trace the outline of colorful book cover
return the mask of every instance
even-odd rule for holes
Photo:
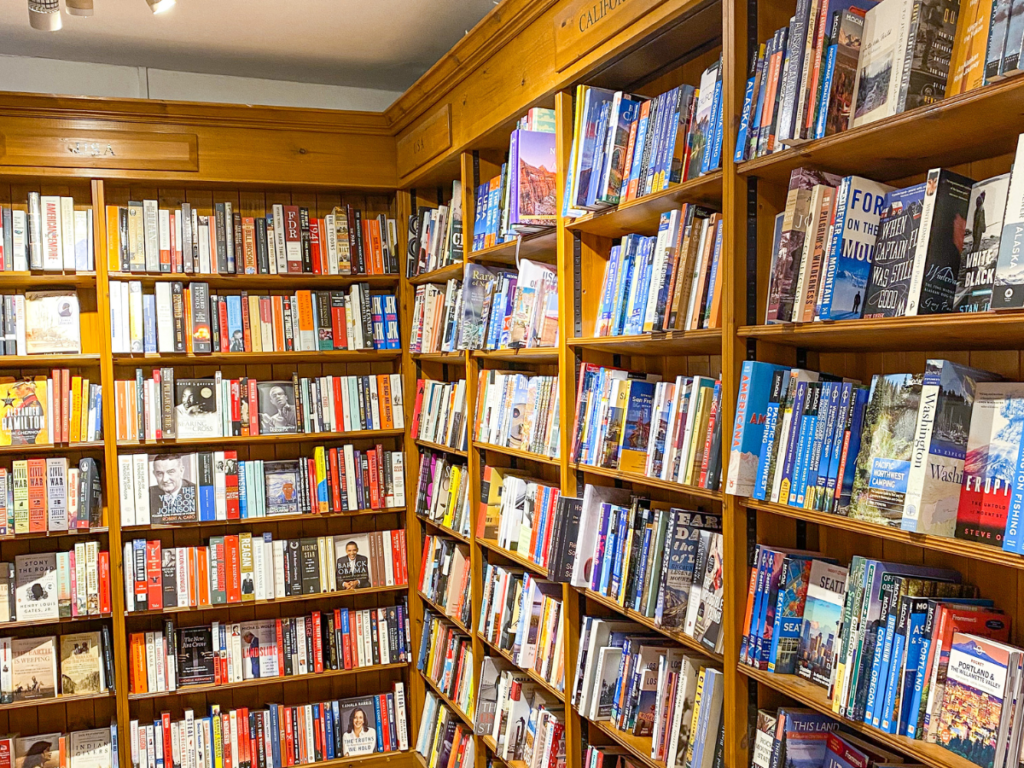
[[[842,616],[848,569],[834,564],[822,561],[813,561],[809,577],[805,608],[796,665],[796,674],[824,688],[829,686],[835,650],[837,646],[840,621]]]
[[[904,315],[907,308],[913,265],[924,205],[926,183],[920,183],[906,188],[893,190],[886,195],[886,209],[880,219],[870,281],[864,302],[863,317],[868,318],[899,317]]]
[[[674,510],[672,521],[673,527],[667,541],[668,557],[662,580],[662,588],[659,597],[660,616],[655,615],[661,626],[672,629],[681,629],[684,624],[693,580],[697,546],[701,530],[721,531],[722,522],[720,516],[702,512],[682,510]]]
[[[518,174],[514,191],[517,196],[514,209],[518,215],[509,221],[510,225],[555,226],[557,210],[557,201],[555,177],[556,164],[555,151],[555,134],[546,132],[518,130],[518,146],[517,150]]]
[[[45,376],[14,380],[8,378],[0,379],[0,445],[11,445],[11,446],[44,444],[48,442],[47,425],[47,380]]]
[[[990,307],[1000,240],[1009,187],[1010,174],[1003,174],[975,183],[971,191],[970,206],[968,212],[954,300],[954,312],[976,312],[987,311]]]
[[[754,489],[751,494],[754,499],[765,499],[770,479],[770,468],[773,450],[776,443],[779,426],[782,415],[781,410],[786,397],[790,380],[790,370],[785,367],[773,372],[772,382],[765,414],[765,423],[762,432],[762,442],[758,458],[757,473]]]
[[[839,729],[839,722],[827,715],[809,710],[793,708],[780,709],[779,718],[780,724],[784,729],[782,734],[784,755],[780,754],[779,765],[783,765],[787,768],[821,768],[827,750],[828,734]]]
[[[760,449],[763,441],[769,403],[773,396],[773,378],[788,371],[785,366],[753,361],[744,361],[742,365],[736,415],[731,443],[726,492],[733,495],[748,496],[752,495],[756,483]]]
[[[813,561],[807,558],[791,556],[784,560],[774,617],[774,626],[771,637],[771,647],[768,663],[768,670],[777,674],[795,674],[810,575]]]
[[[620,447],[618,469],[627,472],[643,473],[646,465],[646,457],[651,428],[651,418],[654,396],[655,382],[636,380],[632,380],[629,385],[629,393],[624,418]]]

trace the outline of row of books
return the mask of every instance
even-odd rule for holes
[[[66,196],[42,195],[38,192],[30,191],[27,196],[27,204],[0,207],[0,272],[20,271],[81,272],[94,270],[93,219],[91,206],[77,209],[74,198]]]
[[[535,682],[524,672],[514,667],[501,657],[488,656],[483,661],[479,686],[476,725],[477,733],[494,739],[496,743],[495,754],[503,761],[521,761],[531,768],[565,764],[565,711],[561,700]]]
[[[344,608],[298,616],[225,624],[221,622],[198,626],[176,627],[169,620],[164,630],[129,633],[130,693],[138,694],[184,690],[191,686],[221,685],[256,679],[279,678],[396,663],[408,660],[410,641],[407,631],[407,608],[401,605],[359,610]]]
[[[113,653],[110,630],[105,625],[103,630],[55,636],[0,638],[0,701],[6,704],[55,698],[62,696],[97,694],[114,688]]]
[[[198,718],[190,707],[185,709],[181,720],[172,720],[169,711],[153,722],[130,720],[132,768],[159,768],[167,754],[183,768],[212,768],[224,765],[248,765],[278,768],[408,749],[408,715],[403,682],[392,683],[392,692],[297,705],[267,704],[265,709],[224,709],[213,703],[209,716]]]
[[[446,618],[453,619],[466,627],[472,625],[472,604],[470,594],[470,559],[468,550],[464,544],[448,537],[426,534],[422,552],[419,591],[443,611]]]
[[[700,376],[677,376],[674,382],[662,382],[658,374],[645,374],[584,363],[580,371],[576,411],[578,417],[573,436],[572,462],[614,469],[717,491],[721,481],[721,380]]]
[[[99,541],[77,542],[71,550],[21,555],[16,556],[13,563],[0,563],[0,619],[6,621],[31,622],[111,614],[111,577],[109,551],[100,549]]]
[[[473,736],[473,730],[467,727],[459,716],[454,713],[433,691],[427,689],[416,741],[414,748],[426,761],[427,768],[447,768],[454,765],[460,767],[475,765],[476,740]]]
[[[558,376],[530,375],[513,371],[502,371],[491,369],[481,369],[478,382],[475,421],[475,440],[500,447],[506,447],[551,457],[558,457],[560,424],[558,388]]]
[[[380,444],[369,450],[348,445],[331,447],[317,446],[310,457],[272,461],[238,459],[237,451],[146,454],[122,454],[118,456],[121,527],[253,519],[285,515],[334,514],[369,509],[387,509],[404,507],[404,454],[400,451],[386,451]]]
[[[58,445],[102,440],[103,430],[102,386],[91,382],[87,376],[71,375],[70,369],[52,369],[50,377],[35,376],[22,379],[0,378],[0,445]]]
[[[183,203],[177,208],[161,208],[157,200],[129,201],[127,206],[106,206],[108,269],[125,273],[248,274],[398,275],[398,240],[395,219],[354,209],[349,205],[335,206],[330,213],[319,219],[303,206],[274,204],[262,217],[244,216],[232,202],[214,203],[212,214],[200,214],[193,204]]]
[[[119,766],[117,750],[117,724],[112,720],[108,727],[64,733],[48,733],[29,736],[21,735],[0,738],[0,752],[6,764],[14,768],[28,768],[39,763],[40,755],[49,755],[49,759],[43,763],[50,768],[115,768]]]
[[[474,223],[472,251],[476,251],[515,239],[525,233],[535,232],[555,225],[557,214],[556,175],[557,164],[554,109],[535,108],[522,118],[510,136],[508,156],[498,175],[478,186],[475,191]]]
[[[3,355],[8,356],[20,355],[77,354],[81,352],[80,308],[77,292],[73,290],[56,290],[52,291],[28,291],[24,293],[6,293],[1,296],[2,302],[0,317],[0,338]]]
[[[110,285],[110,305],[113,353],[222,353],[296,351],[372,350],[400,349],[396,300],[394,294],[372,293],[368,283],[354,283],[344,290],[324,291],[299,290],[291,294],[259,294],[243,291],[238,294],[210,294],[208,283],[157,282],[152,293],[144,293],[141,281],[111,280]]]
[[[560,489],[556,486],[506,468],[485,465],[482,476],[480,512],[477,524],[477,535],[538,565],[544,568],[548,568],[554,523],[559,510]]]
[[[49,532],[79,532],[104,526],[103,487],[99,465],[94,458],[86,457],[79,460],[77,467],[70,464],[68,457],[53,457],[13,460],[10,469],[0,468],[0,537]]]
[[[552,347],[558,344],[558,276],[553,265],[521,258],[517,270],[490,268],[477,264],[466,265],[461,299],[462,312],[455,349],[494,349]]]
[[[464,712],[473,712],[473,671],[474,667],[471,638],[444,618],[428,608],[424,611],[423,626],[416,668],[426,677],[446,696]]]
[[[465,537],[470,535],[472,518],[467,463],[465,459],[457,459],[444,452],[421,449],[419,456],[419,472],[415,507],[417,515],[425,517],[440,526]]]
[[[467,388],[465,379],[460,379],[454,382],[447,382],[420,378],[417,382],[417,386],[411,432],[415,438],[463,451],[468,450],[468,417]]]
[[[684,84],[652,98],[583,85],[577,87],[570,167],[567,173],[563,216],[572,217],[662,191],[670,185],[692,179],[721,167],[722,126],[721,65],[720,59],[703,71],[698,89]]]
[[[461,181],[457,179],[452,182],[452,194],[448,205],[438,204],[437,208],[421,207],[409,215],[408,250],[406,266],[406,277],[410,278],[425,274],[464,260],[463,245],[463,206]]]
[[[594,325],[594,336],[625,336],[673,330],[692,330],[721,327],[722,267],[722,220],[721,215],[688,203],[679,209],[661,214],[658,236],[625,235],[618,245],[612,246],[606,267]]]
[[[293,539],[274,539],[270,533],[255,535],[248,533],[210,537],[206,545],[165,549],[159,540],[128,540],[124,546],[126,604],[128,611],[158,611],[163,609],[246,603],[283,597],[350,591],[407,584],[405,530],[395,530]]]
[[[486,642],[509,654],[511,661],[520,669],[531,670],[557,690],[562,691],[565,683],[564,646],[567,621],[562,611],[562,591],[560,585],[540,579],[520,568],[502,566],[486,563],[484,569],[483,598],[478,619],[477,631]]]
[[[457,348],[460,320],[463,316],[463,296],[462,281],[458,279],[451,279],[443,284],[428,283],[416,287],[414,296],[413,313],[410,329],[410,341],[409,348],[411,353],[428,353],[451,352]]]
[[[143,369],[138,368],[135,379],[115,381],[116,425],[118,441],[137,442],[287,434],[320,434],[404,428],[401,373],[388,374],[306,377],[293,374],[292,379],[260,382],[253,378],[229,379],[217,371],[213,378],[175,379],[174,368],[153,368],[151,378],[144,378]]]

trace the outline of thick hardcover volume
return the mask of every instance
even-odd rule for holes
[[[924,201],[926,184],[922,183],[888,193],[886,199],[886,210],[879,222],[879,234],[875,250],[870,284],[864,302],[864,318],[896,317],[905,315]]]
[[[1018,139],[1016,153],[1007,197],[994,286],[991,303],[991,309],[1018,308],[1024,307],[1024,133]]]
[[[212,344],[211,321],[209,310],[209,284],[204,282],[191,284],[192,347],[194,354],[212,353]]]
[[[302,255],[302,237],[299,208],[295,206],[283,206],[283,213],[284,220],[283,225],[284,242],[286,257],[287,273],[302,273],[303,260]]]
[[[983,312],[990,308],[1001,234],[1011,174],[1003,174],[976,183],[972,188],[967,220],[967,226],[962,249],[953,311],[962,312]]]
[[[920,228],[916,246],[906,311],[907,316],[949,313],[953,311],[960,257],[973,180],[943,169],[931,169],[928,174]]]

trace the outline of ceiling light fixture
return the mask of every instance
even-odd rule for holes
[[[28,0],[28,7],[30,24],[32,28],[42,31],[59,31],[62,27],[60,12],[59,0]]]
[[[94,0],[65,0],[67,14],[74,16],[92,16],[94,13]]]
[[[155,15],[166,11],[175,5],[175,0],[146,0],[151,10]]]

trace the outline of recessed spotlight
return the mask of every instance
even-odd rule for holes
[[[62,27],[60,12],[59,0],[28,0],[29,20],[32,28],[42,31],[59,31]]]
[[[155,15],[166,11],[175,5],[175,0],[146,0],[151,10]]]
[[[92,16],[94,13],[94,0],[65,0],[66,10],[69,15],[76,16]]]

